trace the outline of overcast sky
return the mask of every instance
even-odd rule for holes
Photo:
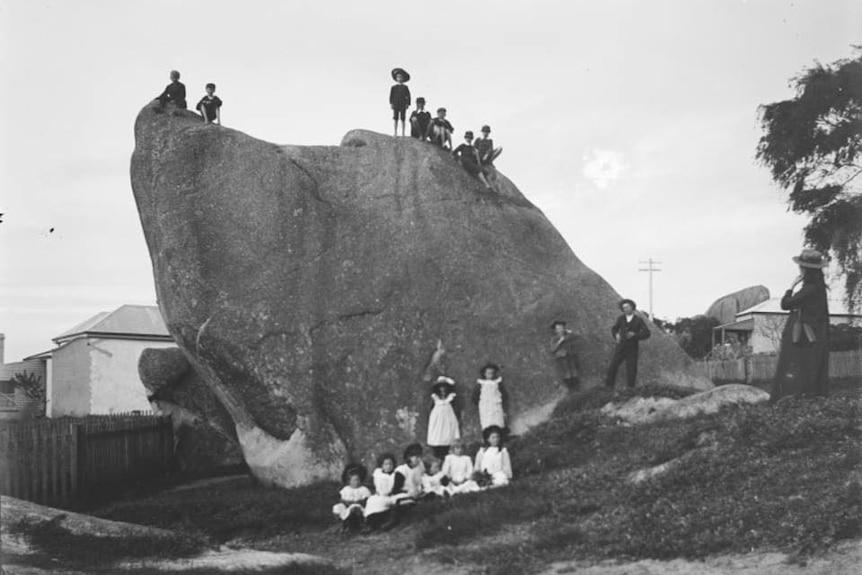
[[[852,55],[851,44],[862,44],[862,3],[857,0],[465,1],[242,1],[0,0],[0,243],[0,332],[6,333],[6,362],[51,348],[51,338],[100,311],[128,303],[155,304],[151,266],[131,192],[129,169],[135,115],[166,85],[170,68],[179,69],[193,105],[208,81],[217,83],[225,125],[279,144],[336,144],[350,128],[391,131],[388,97],[391,67],[400,66],[410,71],[412,96],[425,96],[431,109],[445,105],[458,134],[490,123],[496,143],[506,149],[496,164],[559,229],[577,255],[623,294],[648,307],[648,275],[638,271],[638,261],[651,256],[662,263],[655,277],[655,315],[672,319],[702,313],[719,295],[760,283],[778,295],[797,273],[789,258],[799,251],[804,220],[787,212],[784,196],[753,158],[760,134],[757,106],[794,96],[788,81],[816,62],[828,63]]]

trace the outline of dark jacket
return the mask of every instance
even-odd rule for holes
[[[781,308],[788,311],[797,309],[798,317],[803,323],[815,326],[828,325],[829,317],[827,298],[825,292],[825,285],[805,283],[795,295],[789,289],[783,296],[781,302]]]
[[[630,323],[627,322],[625,314],[621,314],[611,329],[612,334],[615,339],[619,333],[621,337],[619,345],[629,345],[638,346],[638,341],[650,338],[650,332],[645,322],[642,317],[635,313]],[[628,336],[629,331],[634,335]]]
[[[393,109],[402,109],[406,110],[411,104],[411,95],[408,87],[403,84],[394,84],[390,91],[390,104]]]
[[[164,91],[156,98],[161,104],[165,104],[168,102],[173,102],[178,108],[185,109],[187,108],[185,85],[178,81],[169,83]]]

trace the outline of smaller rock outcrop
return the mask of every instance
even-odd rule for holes
[[[749,287],[743,289],[724,296],[715,301],[708,309],[705,315],[716,319],[722,324],[733,322],[737,313],[770,299],[770,291],[764,286],[758,285]]]
[[[650,398],[636,397],[622,404],[609,403],[600,410],[603,414],[621,419],[626,424],[644,424],[673,419],[686,419],[705,414],[717,413],[725,405],[752,404],[769,400],[769,393],[756,387],[742,384],[728,384],[676,400],[668,398]]]
[[[177,459],[181,469],[204,469],[242,464],[243,458],[233,421],[227,411],[194,369],[180,349],[176,348],[159,349],[151,348],[144,350],[139,360],[139,374],[147,392],[149,401],[157,413],[171,416],[174,426]]]

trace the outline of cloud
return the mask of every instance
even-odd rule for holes
[[[628,166],[625,164],[623,154],[614,150],[598,149],[593,149],[583,156],[584,165],[582,169],[582,174],[598,188],[604,190],[613,182],[619,179],[626,170]]]

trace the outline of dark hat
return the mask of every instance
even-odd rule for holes
[[[556,325],[561,325],[565,327],[567,324],[565,321],[561,320],[554,320],[551,325],[551,329],[555,329]]]
[[[820,252],[816,250],[808,248],[802,250],[801,255],[792,257],[793,261],[802,267],[819,269],[827,266],[828,262]]]
[[[474,139],[474,135],[472,131],[466,131],[464,135],[465,139],[466,138]]]
[[[489,125],[483,125],[481,129],[482,132],[489,132],[490,134],[491,129]]]
[[[633,309],[637,309],[636,303],[633,300],[629,299],[624,299],[619,302],[618,306],[621,310],[622,309],[623,305],[627,303],[630,304]]]
[[[391,75],[393,79],[397,81],[397,75],[400,74],[404,76],[404,82],[410,81],[410,76],[408,72],[402,68],[397,67],[392,70]]]
[[[417,97],[416,99],[416,103],[419,104],[425,104],[426,102],[425,98],[423,97]]]
[[[480,376],[484,376],[484,372],[488,369],[493,369],[495,372],[499,373],[500,369],[498,365],[494,363],[490,362],[489,362],[480,368],[479,372]]]
[[[483,439],[486,443],[488,441],[491,434],[494,433],[498,433],[502,440],[505,435],[504,430],[499,426],[495,425],[491,425],[490,427],[484,428],[482,432]]]

